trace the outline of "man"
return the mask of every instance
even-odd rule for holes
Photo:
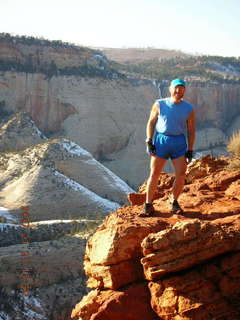
[[[195,137],[195,112],[192,105],[183,100],[186,85],[184,80],[180,79],[172,80],[169,88],[170,94],[169,98],[157,100],[152,107],[146,129],[147,140],[146,138],[147,151],[151,157],[150,164],[150,175],[147,182],[146,201],[144,205],[143,211],[139,216],[151,216],[154,212],[154,208],[152,202],[153,198],[158,182],[159,176],[167,160],[171,158],[172,163],[175,171],[175,179],[172,191],[172,198],[170,204],[172,213],[180,213],[182,210],[178,202],[178,198],[184,187],[187,164],[191,162],[193,155],[193,148]],[[184,136],[187,131],[187,138]]]

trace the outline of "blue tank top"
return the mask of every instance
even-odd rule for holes
[[[160,99],[156,101],[159,104],[160,108],[158,119],[156,125],[156,131],[163,134],[168,135],[173,135],[173,136],[185,134],[186,130],[186,121],[193,109],[193,106],[189,103],[183,101],[178,104],[173,103],[169,97],[165,99]]]

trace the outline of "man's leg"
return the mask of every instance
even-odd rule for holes
[[[185,182],[186,171],[187,167],[185,155],[176,159],[172,159],[172,162],[174,167],[175,173],[175,179],[173,187],[173,199],[176,200],[177,200],[183,189]]]
[[[152,203],[152,201],[158,182],[159,176],[167,160],[156,156],[151,156],[150,167],[150,175],[147,182],[146,195],[146,203]]]

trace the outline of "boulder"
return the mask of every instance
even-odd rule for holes
[[[142,269],[138,259],[142,256],[141,247],[141,241],[153,230],[161,230],[166,228],[167,224],[165,221],[156,218],[149,221],[144,221],[140,218],[136,216],[136,212],[133,207],[126,216],[122,214],[124,209],[120,209],[112,215],[110,215],[89,240],[86,249],[85,262],[84,260],[85,271],[88,277],[88,285],[92,288],[103,288],[116,289],[143,278]]]
[[[92,291],[86,296],[83,299],[80,303],[76,305],[71,315],[72,319],[79,320],[124,320],[157,320],[158,318],[151,308],[149,301],[150,297],[150,294],[148,289],[146,283],[141,284],[135,284],[124,289],[119,291],[108,290],[102,291],[97,290]]]
[[[226,319],[233,320],[238,319],[240,315],[239,305],[239,301],[240,290],[239,286],[240,272],[240,253],[229,253],[228,255],[220,257],[211,262],[202,264],[193,270],[188,270],[180,275],[174,275],[169,278],[148,283],[151,294],[151,304],[153,309],[157,314],[159,319],[168,320],[199,320]]]
[[[234,232],[231,230],[225,230],[221,226],[217,226],[213,224],[202,222],[197,219],[192,219],[194,220],[176,223],[173,227],[158,233],[154,233],[147,236],[142,243],[144,258],[140,259],[143,266],[146,279],[151,280],[162,278],[163,276],[183,270],[211,259],[224,253],[236,250],[239,247],[238,242],[240,238],[240,232]]]

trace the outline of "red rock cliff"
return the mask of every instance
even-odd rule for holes
[[[240,318],[240,204],[239,187],[240,169],[231,170],[227,168],[230,159],[216,159],[208,156],[194,162],[189,168],[186,185],[180,199],[181,204],[184,208],[184,216],[170,214],[167,202],[171,187],[173,176],[166,174],[161,175],[154,203],[157,212],[154,217],[140,218],[138,214],[145,197],[145,186],[140,187],[140,193],[128,195],[132,205],[124,207],[109,215],[88,242],[85,257],[85,270],[88,277],[88,286],[93,289],[74,309],[72,313],[72,319],[77,320],[149,320],[162,319],[166,320],[209,319],[235,320]]]

